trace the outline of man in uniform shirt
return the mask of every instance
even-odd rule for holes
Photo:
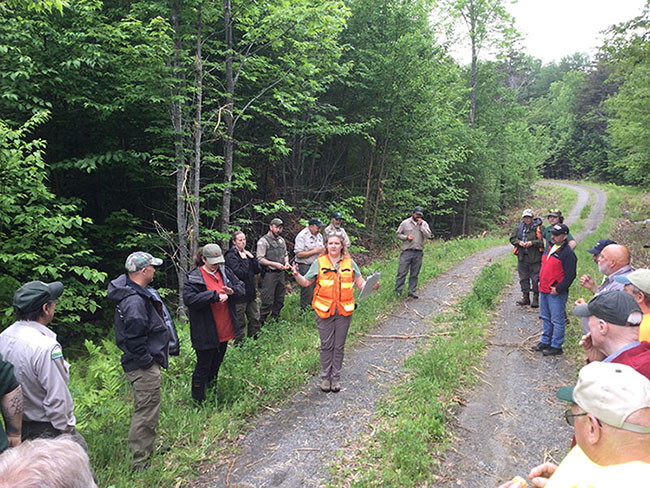
[[[331,216],[331,223],[324,230],[325,236],[329,236],[330,234],[337,233],[342,236],[347,251],[351,247],[351,242],[346,232],[342,226],[342,221],[343,217],[340,212],[334,212]],[[301,271],[300,271],[303,275],[305,274]]]
[[[22,387],[24,398],[24,413],[22,429],[22,439],[26,440],[41,437],[55,437],[65,433],[71,434],[75,440],[87,450],[87,445],[82,437],[75,429],[76,420],[73,411],[73,401],[68,387],[69,377],[69,365],[63,358],[61,345],[56,341],[56,335],[48,326],[54,317],[56,301],[62,294],[64,287],[61,282],[45,283],[41,281],[32,281],[21,286],[14,294],[13,305],[18,321],[13,324],[0,334],[0,354],[13,365],[16,378]]]
[[[396,232],[398,239],[403,241],[401,247],[402,251],[400,257],[395,289],[396,294],[400,295],[405,282],[406,276],[410,271],[408,290],[408,296],[417,299],[416,291],[418,282],[418,276],[422,264],[423,256],[424,240],[432,236],[431,231],[427,222],[423,220],[423,209],[420,207],[415,207],[411,217],[401,222]]]
[[[313,218],[309,220],[308,225],[296,236],[294,245],[295,261],[298,265],[299,271],[302,275],[306,274],[312,264],[324,250],[323,235],[319,232],[323,225],[322,221],[318,218]],[[305,310],[311,305],[315,283],[307,287],[301,287],[300,302],[301,310]]]
[[[277,217],[270,221],[269,232],[259,239],[257,246],[257,258],[263,270],[261,293],[260,323],[263,325],[270,313],[272,318],[279,319],[285,296],[285,270],[290,270],[286,242],[280,235],[283,229],[283,221]]]

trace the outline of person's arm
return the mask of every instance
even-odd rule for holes
[[[509,240],[512,245],[516,247],[519,246],[519,242],[520,242],[517,236],[518,227],[517,227],[511,235]]]
[[[189,308],[198,310],[209,306],[214,302],[220,301],[218,295],[215,290],[201,290],[193,283],[189,282],[189,274],[185,281],[183,287],[183,303]]]
[[[21,441],[22,420],[24,408],[22,387],[19,385],[14,389],[7,393],[0,398],[0,409],[4,419],[6,434],[8,439],[9,447],[15,447],[19,445]]]
[[[142,369],[147,369],[153,364],[154,360],[148,350],[147,343],[149,329],[148,316],[145,303],[144,298],[139,295],[135,295],[124,298],[118,305],[124,328],[123,330],[124,342],[125,347],[138,363],[138,367]]]
[[[403,221],[399,226],[396,232],[397,238],[403,241],[409,240],[409,235],[406,228],[406,221]]]
[[[261,238],[258,242],[257,247],[257,251],[256,253],[258,261],[260,265],[265,266],[276,269],[283,269],[282,263],[280,263],[268,260],[265,256],[267,249],[267,245],[265,239]],[[288,256],[286,259],[288,260]]]
[[[569,242],[568,240],[568,245],[573,249],[575,249],[577,245],[577,242],[574,240],[570,240]]]
[[[312,284],[314,280],[311,280],[311,281],[307,279],[299,273],[298,266],[295,262],[292,269],[292,273],[298,284],[303,287],[307,287],[311,285]],[[315,261],[316,264],[319,261]]]
[[[233,290],[232,298],[241,298],[245,297],[246,293],[245,286],[243,282],[237,277],[233,271],[226,266],[225,269],[226,276],[230,282],[226,285]]]
[[[430,229],[429,224],[424,220],[421,221],[420,229],[425,239],[429,239],[432,237],[432,233]]]

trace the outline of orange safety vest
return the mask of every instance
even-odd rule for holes
[[[338,308],[338,314],[345,316],[351,316],[355,307],[353,291],[354,281],[354,272],[350,256],[345,256],[339,263],[338,269],[334,268],[330,260],[328,255],[323,255],[318,258],[318,264],[319,270],[313,297],[312,306],[320,318],[327,318],[335,314]]]

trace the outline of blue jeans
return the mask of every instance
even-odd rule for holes
[[[539,297],[540,313],[543,323],[543,333],[541,341],[544,344],[548,344],[554,348],[561,349],[563,344],[565,332],[565,308],[568,297],[568,293],[566,293],[555,296],[550,293],[545,293],[541,292]]]

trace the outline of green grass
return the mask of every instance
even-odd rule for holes
[[[457,310],[437,316],[430,327],[431,337],[405,363],[406,378],[393,387],[389,396],[380,403],[372,428],[372,433],[346,452],[338,463],[331,468],[332,478],[330,486],[393,487],[430,486],[433,481],[434,466],[440,450],[449,439],[449,426],[447,419],[456,400],[455,395],[460,389],[474,383],[477,377],[472,367],[480,363],[485,346],[485,335],[489,327],[490,315],[485,311],[493,310],[502,291],[511,282],[514,263],[508,258],[504,258],[482,270],[475,282],[472,292],[461,300]],[[433,335],[442,331],[444,335]]]

